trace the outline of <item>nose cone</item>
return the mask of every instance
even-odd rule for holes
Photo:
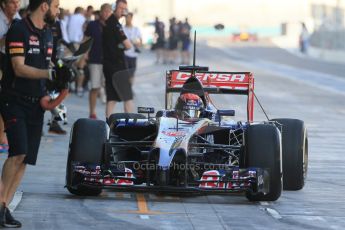
[[[173,156],[171,153],[172,150],[161,148],[159,150],[159,157],[158,166],[164,169],[168,169],[171,163]]]
[[[157,170],[157,181],[158,185],[163,186],[164,186],[168,185],[169,181],[169,170],[172,158],[172,156],[170,156],[169,151],[164,149],[160,149],[159,160]]]

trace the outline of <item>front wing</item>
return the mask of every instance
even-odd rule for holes
[[[111,169],[104,170],[99,166],[82,165],[82,164],[77,163],[73,165],[74,169],[73,172],[74,174],[73,178],[78,178],[77,180],[72,182],[72,188],[76,188],[81,185],[89,187],[111,188],[116,190],[127,191],[154,192],[179,193],[208,194],[220,194],[239,193],[249,191],[266,194],[269,192],[269,174],[267,170],[258,168],[241,169],[237,167],[225,170],[213,170],[205,171],[198,181],[197,180],[184,186],[163,186],[155,185],[147,181],[140,184],[136,184],[137,179],[132,170],[128,168],[120,169]]]

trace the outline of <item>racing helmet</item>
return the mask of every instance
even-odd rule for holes
[[[182,119],[199,118],[199,117],[201,113],[204,108],[204,104],[202,100],[198,95],[191,93],[186,93],[181,95],[180,95],[177,101],[175,106],[175,110],[179,118]]]
[[[61,103],[52,110],[51,111],[52,116],[52,120],[59,121],[65,121],[63,122],[67,124],[67,107],[62,103]],[[50,94],[51,99],[56,99],[58,96],[60,94],[54,91],[55,92],[50,92],[49,96]]]

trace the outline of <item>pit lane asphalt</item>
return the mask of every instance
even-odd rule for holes
[[[211,70],[234,71],[252,71],[256,79],[256,93],[270,118],[283,117],[299,118],[305,121],[309,134],[309,169],[306,185],[302,191],[285,191],[277,202],[267,202],[249,203],[244,196],[203,196],[193,197],[179,196],[175,197],[152,194],[118,193],[111,190],[104,191],[100,197],[77,197],[69,194],[64,187],[65,169],[69,136],[59,136],[48,134],[45,126],[45,134],[42,139],[37,166],[28,168],[22,184],[18,190],[23,191],[22,198],[14,212],[14,216],[23,222],[23,229],[250,229],[343,229],[345,225],[345,183],[343,177],[345,169],[344,149],[345,129],[344,119],[345,111],[345,97],[341,90],[333,87],[321,87],[311,81],[319,76],[320,72],[338,80],[337,85],[343,88],[342,81],[344,66],[296,57],[283,50],[272,47],[267,42],[252,44],[233,44],[221,43],[224,47],[208,47],[206,42],[199,41],[197,64],[210,66]],[[154,54],[145,51],[141,57],[134,85],[136,106],[152,106],[158,109],[164,107],[164,70],[176,67],[172,65],[154,65]],[[69,123],[65,128],[69,130],[73,122],[80,117],[88,117],[88,109],[87,94],[82,99],[72,94],[67,100]],[[235,108],[237,114],[235,119],[244,117],[244,100],[237,97],[219,96],[214,101],[221,108]],[[289,72],[275,72],[275,64],[289,66]],[[264,120],[265,117],[256,103],[255,120]],[[98,103],[98,116],[102,118],[104,106]],[[308,81],[299,78],[301,72],[308,74]],[[265,61],[265,66],[257,61]],[[118,105],[117,109],[122,109],[122,105]],[[1,163],[5,157],[1,154]],[[46,119],[50,118],[47,112]]]

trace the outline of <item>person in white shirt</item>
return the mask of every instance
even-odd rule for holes
[[[85,16],[84,15],[84,9],[81,7],[76,7],[74,14],[70,16],[68,25],[67,27],[67,31],[69,39],[71,42],[80,44],[84,36],[84,34],[83,27],[86,20]]]
[[[133,26],[133,13],[128,13],[126,17],[126,23],[123,29],[127,37],[131,42],[133,47],[125,51],[125,57],[127,65],[130,75],[130,80],[133,85],[134,74],[136,70],[137,62],[137,58],[140,52],[140,49],[142,45],[142,36],[140,31],[138,27]]]
[[[18,12],[20,8],[20,0],[0,0],[1,5],[0,10],[0,50],[4,55],[5,51],[5,40],[6,34],[11,24],[14,19],[21,19],[18,13]]]
[[[70,42],[68,35],[67,30],[69,19],[68,11],[62,8],[60,8],[60,12],[59,17],[61,28],[62,36],[63,40],[67,43],[71,43]]]
[[[19,21],[20,17],[18,13],[18,12],[20,8],[20,0],[0,0],[0,81],[2,77],[3,58],[4,60],[5,50],[5,44],[6,34],[13,21],[13,20],[18,19]],[[8,148],[8,145],[6,135],[4,131],[4,125],[3,120],[1,114],[1,110],[0,112],[0,153],[2,153],[7,152]],[[0,90],[1,92],[1,87]]]
[[[86,21],[86,20],[83,7],[76,7],[74,14],[70,16],[67,28],[67,32],[69,40],[73,43],[76,50],[78,49],[81,42],[82,42],[84,35],[84,25]],[[79,73],[78,77],[76,81],[77,89],[77,95],[81,97],[83,96],[83,92],[84,72],[84,68],[86,64],[85,59],[83,58],[82,57],[78,63],[76,63]]]

